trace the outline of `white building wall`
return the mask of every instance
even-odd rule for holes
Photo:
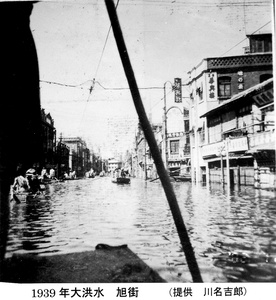
[[[191,102],[190,115],[191,143],[191,165],[192,181],[198,182],[202,181],[202,169],[207,170],[208,167],[206,162],[202,156],[202,146],[208,142],[208,134],[207,129],[206,118],[201,118],[207,111],[217,106],[218,105],[217,92],[217,72],[206,72],[207,66],[207,61],[203,60],[202,63],[192,70],[190,80],[194,79],[190,85],[190,94],[192,94],[193,98]]]

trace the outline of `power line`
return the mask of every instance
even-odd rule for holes
[[[111,24],[110,24],[104,44],[99,61],[92,84],[90,88],[89,93],[84,110],[83,111],[82,117],[80,121],[79,130],[80,130],[85,114],[87,107],[87,103],[88,103],[94,87],[95,85],[95,79],[97,76],[98,72],[103,56],[107,43],[111,29]],[[120,0],[117,0],[117,5],[116,3],[115,9],[117,9]]]
[[[247,40],[247,37],[245,38],[241,41],[236,44],[228,50],[219,56],[217,57],[221,58],[222,57],[229,52],[242,43],[246,40]],[[273,21],[269,21],[263,25],[259,28],[250,34],[251,35],[252,35],[266,26]],[[185,81],[189,81],[190,79],[189,77],[184,80]]]
[[[96,81],[95,83],[96,83],[105,90],[128,90],[131,88],[127,87],[123,88],[124,87],[104,87],[100,82]],[[163,89],[163,87],[154,86],[152,87],[147,87],[139,88],[139,90],[143,90],[156,89]]]
[[[246,40],[247,40],[247,37],[245,38],[241,41],[236,44],[231,48],[221,55],[220,57],[224,56],[226,54],[236,47],[240,44]],[[272,22],[270,21],[269,21],[262,26],[256,30],[252,33],[250,34],[252,35],[263,28],[270,23]]]
[[[76,85],[62,83],[53,81],[42,80],[38,80],[42,83],[44,83],[56,85],[67,87],[76,88],[85,89],[89,89],[87,88],[82,87],[82,85],[83,85],[87,82],[89,82],[89,80],[83,83]]]
[[[97,68],[95,74],[94,78],[98,77],[97,76],[98,71],[102,60],[103,56],[107,43],[111,29],[111,24],[110,24],[107,34],[104,44],[101,54]],[[116,6],[116,10],[119,4],[119,0],[118,0]]]
[[[129,87],[106,87],[98,81],[90,80],[87,81],[81,84],[75,85],[70,84],[66,84],[58,82],[44,80],[40,80],[40,82],[49,84],[63,86],[63,87],[78,88],[87,90],[91,90],[91,87],[92,85],[94,90],[94,84],[98,84],[99,86],[105,90],[114,90],[112,91],[121,90],[129,90]],[[160,89],[163,89],[163,87],[159,86],[154,86],[150,87],[146,87],[138,88],[141,90]],[[87,87],[81,87],[87,82],[92,82],[92,84],[89,88]]]
[[[178,0],[174,1],[154,0],[153,1],[149,0],[145,0],[139,1],[139,0],[134,2],[132,1],[123,1],[125,2],[121,4],[123,5],[153,5],[164,6],[179,7],[183,6],[196,7],[194,8],[201,7],[208,8],[231,7],[236,6],[234,7],[244,6],[248,7],[257,6],[269,6],[271,5],[271,1],[247,1],[246,3],[237,1],[230,2],[232,1],[224,2],[220,1],[216,2],[215,1],[209,2],[204,1],[200,2],[200,1],[196,2],[192,1],[182,1]]]

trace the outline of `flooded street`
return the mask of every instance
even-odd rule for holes
[[[93,250],[98,243],[113,245],[125,244],[168,282],[191,282],[191,278],[164,192],[159,182],[146,182],[140,179],[132,179],[130,185],[119,185],[112,183],[110,177],[97,177],[92,179],[74,180],[54,184],[50,186],[50,198],[36,202],[16,204],[12,202],[9,239],[6,256],[10,256],[14,253],[31,253],[41,255],[51,255]],[[251,187],[242,187],[238,190],[231,191],[230,195],[223,191],[220,185],[209,187],[197,186],[187,182],[173,183],[176,194],[204,282],[246,282],[276,281],[276,201],[274,192],[257,190]]]

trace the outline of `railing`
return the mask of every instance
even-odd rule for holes
[[[220,152],[225,151],[225,141],[221,141],[219,142],[210,144],[202,146],[202,152],[201,152],[203,157],[218,156],[220,156]],[[228,151],[230,152],[247,151],[248,149],[248,144],[247,137],[243,137],[239,138],[229,139]]]
[[[257,146],[258,146],[270,143],[275,142],[275,130],[271,130],[273,131],[267,131],[259,132],[252,134],[248,135],[249,139],[249,144],[250,148]]]
[[[266,53],[264,54],[252,54],[237,56],[224,57],[212,58],[208,58],[207,60],[208,68],[211,69],[227,68],[232,67],[239,67],[253,65],[253,66],[262,65],[272,65],[272,53]]]

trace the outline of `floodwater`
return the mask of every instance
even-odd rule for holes
[[[6,256],[10,256],[14,253],[31,253],[41,255],[51,255],[93,250],[97,244],[103,243],[115,246],[125,244],[168,282],[188,282],[192,281],[168,204],[160,182],[148,182],[133,178],[130,185],[119,185],[112,183],[110,177],[97,177],[93,179],[68,181],[51,185],[47,199],[32,203],[12,203],[9,238]],[[242,187],[238,190],[233,190],[230,194],[219,185],[208,187],[185,182],[173,183],[175,191],[204,282],[276,282],[276,192],[257,190],[252,187]]]

